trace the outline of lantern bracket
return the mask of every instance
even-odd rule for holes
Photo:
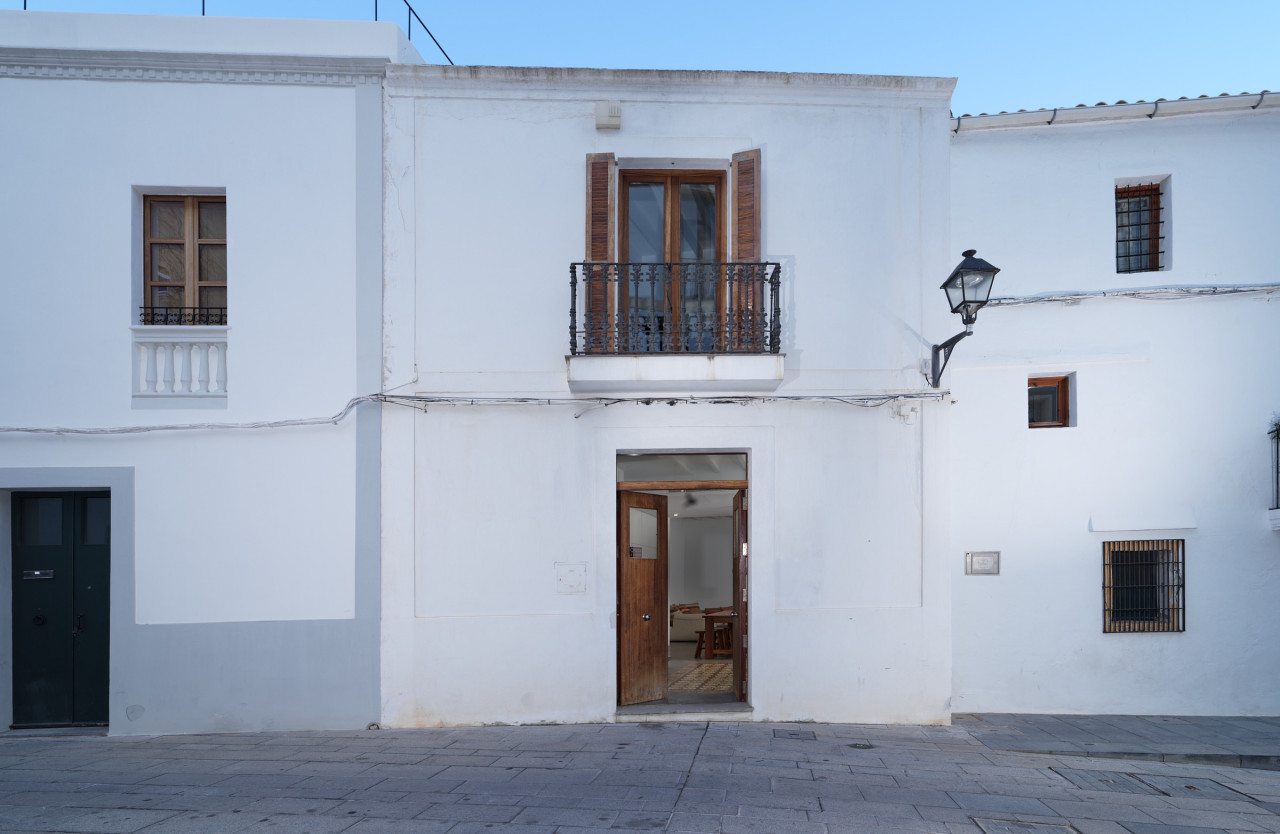
[[[949,360],[952,350],[958,342],[972,334],[972,325],[966,325],[966,329],[938,345],[932,346],[932,354],[931,373],[929,379],[931,387],[937,389],[940,384],[940,378]]]

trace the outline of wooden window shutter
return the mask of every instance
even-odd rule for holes
[[[736,263],[760,262],[762,255],[761,228],[761,153],[759,148],[733,154],[731,171],[734,226],[732,248],[732,260]],[[729,316],[730,350],[759,351],[764,343],[764,318],[765,290],[760,273],[729,266]]]
[[[596,262],[614,262],[614,218],[613,177],[615,162],[614,153],[587,154],[587,203],[586,260]]]
[[[610,348],[610,310],[613,293],[609,264],[615,261],[614,236],[614,179],[615,157],[613,153],[587,154],[586,161],[586,209],[585,258],[589,265],[584,265],[586,349],[588,353],[607,352]],[[589,263],[598,263],[602,266],[593,266]]]
[[[761,153],[758,148],[734,154],[732,160],[732,177],[734,216],[733,249],[732,257],[735,262],[755,262],[760,260],[762,255],[761,236]]]

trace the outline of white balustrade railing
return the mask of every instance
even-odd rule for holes
[[[132,328],[134,356],[134,397],[226,398],[227,389],[227,326],[136,326]]]

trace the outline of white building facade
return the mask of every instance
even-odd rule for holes
[[[425,67],[391,68],[387,81],[386,390],[415,398],[386,407],[383,430],[383,699],[387,724],[613,720],[629,678],[627,629],[658,631],[664,676],[668,601],[737,607],[740,714],[751,718],[938,722],[948,717],[950,621],[947,569],[944,405],[921,381],[924,334],[951,326],[926,285],[947,275],[948,80],[883,77]],[[627,611],[635,582],[619,574],[632,559],[618,542],[620,481],[667,497],[671,522],[694,480],[723,491],[745,489],[749,554],[731,583],[733,540],[723,536],[723,579],[716,599],[673,599],[669,554],[657,600]],[[733,476],[710,479],[685,457],[638,478],[625,474],[629,459],[653,455],[737,456]],[[774,312],[770,267],[757,273],[671,274],[657,262],[712,261],[776,264],[781,292]],[[900,394],[909,397],[882,408],[862,407]]]
[[[4,261],[0,379],[5,427],[72,430],[65,433],[5,432],[0,441],[4,616],[0,616],[0,723],[109,723],[114,734],[358,726],[378,720],[379,405],[362,403],[341,422],[273,429],[215,428],[332,416],[358,395],[379,390],[381,301],[381,83],[387,63],[411,56],[396,26],[0,12],[0,147],[4,148],[0,238]],[[78,548],[103,546],[109,570],[86,568]]]
[[[1267,524],[1267,418],[1276,407],[1279,306],[1261,260],[1275,212],[1277,109],[1269,95],[1170,104],[1154,118],[1123,107],[953,120],[950,78],[425,66],[392,25],[13,13],[0,14],[0,103],[23,118],[0,122],[10,194],[0,235],[7,256],[0,370],[0,554],[6,554],[0,613],[0,717],[19,725],[105,722],[117,733],[705,718],[940,723],[957,711],[1273,714],[1280,710],[1268,601],[1280,588],[1276,535]],[[935,345],[961,328],[937,288],[969,247],[1000,267],[995,296],[935,390],[922,371]],[[71,648],[105,666],[98,691],[50,696],[29,683],[62,679],[30,658],[55,610],[46,597],[66,579]],[[708,654],[722,654],[733,676],[722,698],[676,698],[672,604],[696,604]],[[1112,299],[1099,292],[1179,285],[1247,291]],[[89,603],[109,606],[107,647],[86,652],[96,618],[76,619]],[[109,600],[82,589],[103,579],[81,565],[108,559]]]
[[[952,144],[952,248],[978,236],[1001,268],[996,294],[1038,302],[989,308],[951,365],[952,482],[959,485],[952,506],[955,710],[964,711],[1268,715],[1278,712],[1280,622],[1266,613],[1280,581],[1280,536],[1266,521],[1274,474],[1266,433],[1280,397],[1280,306],[1269,243],[1276,220],[1280,162],[1271,151],[1280,135],[1280,98],[1266,93],[960,119]],[[1046,425],[1031,426],[1023,391],[1033,379],[1039,388],[1062,384],[1064,412]],[[1001,552],[1000,576],[963,575],[957,553],[992,550]],[[1118,214],[1114,205],[1146,187],[1149,210]],[[1154,241],[1139,255],[1140,243],[1114,241],[1139,234]],[[1108,580],[1133,586],[1127,597]]]

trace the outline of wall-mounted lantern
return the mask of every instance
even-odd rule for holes
[[[976,257],[976,249],[964,251],[962,261],[940,287],[946,292],[951,311],[961,315],[965,330],[942,343],[932,347],[932,362],[929,380],[932,388],[939,388],[940,378],[955,345],[964,338],[972,334],[972,326],[976,321],[977,312],[988,302],[996,273],[1001,270],[984,260]]]

